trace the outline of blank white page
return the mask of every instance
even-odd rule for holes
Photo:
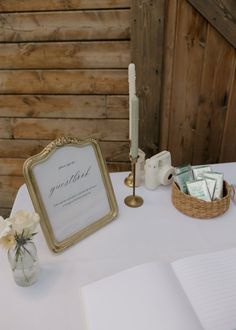
[[[155,263],[148,263],[129,269],[83,287],[82,290],[82,297],[84,309],[85,329],[90,330],[182,330],[186,329],[190,330],[203,330],[201,325],[171,268],[169,264]]]
[[[173,262],[172,265],[174,271],[191,303],[205,330],[231,330],[236,329],[236,248],[227,250],[198,256],[190,257]]]

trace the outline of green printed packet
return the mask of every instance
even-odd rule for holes
[[[174,176],[174,180],[177,184],[182,192],[186,193],[186,194],[188,193],[187,188],[186,182],[189,181],[193,180],[193,175],[192,170],[188,170],[179,173]]]
[[[191,170],[191,166],[189,163],[188,165],[178,166],[180,167],[175,167],[175,173],[176,175],[187,171],[191,171],[192,169]]]

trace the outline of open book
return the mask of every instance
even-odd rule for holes
[[[154,262],[140,265],[87,285],[82,288],[82,296],[84,309],[85,329],[90,330],[207,330],[231,330],[236,329],[236,248],[228,250],[185,258],[169,264],[161,262]]]

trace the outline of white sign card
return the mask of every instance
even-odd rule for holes
[[[75,138],[64,137],[54,141],[45,148],[41,153],[30,158],[24,163],[24,173],[29,192],[36,210],[39,214],[41,218],[41,225],[49,246],[54,252],[58,252],[80,240],[115,218],[117,214],[117,206],[109,175],[98,144],[94,139],[88,139],[81,141]]]

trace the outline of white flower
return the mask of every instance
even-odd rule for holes
[[[3,217],[0,216],[0,239],[8,235],[11,231],[11,224],[8,220],[4,220]]]
[[[13,232],[17,234],[18,235],[22,234],[24,231],[24,236],[29,236],[33,234],[39,222],[39,215],[36,213],[31,213],[27,211],[21,210],[16,212],[14,216],[8,219],[11,223]]]
[[[13,235],[9,234],[10,235],[7,235],[3,237],[0,240],[0,244],[4,247],[2,248],[9,249],[15,246],[16,243],[15,238]]]

